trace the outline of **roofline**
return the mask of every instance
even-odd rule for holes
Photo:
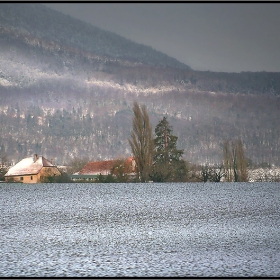
[[[53,167],[57,168],[60,173],[61,173],[58,168],[57,166],[43,166],[37,171],[39,172],[33,173],[18,174],[8,175],[4,175],[4,177],[8,177],[21,176],[27,176],[34,175],[38,175],[42,169],[43,168],[55,168]]]
[[[36,175],[40,172],[41,168],[37,173],[33,173],[21,174],[5,175],[4,176],[4,177],[8,177],[21,176],[25,176]]]

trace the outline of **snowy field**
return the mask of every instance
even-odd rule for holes
[[[0,184],[0,277],[22,276],[31,277],[75,277],[92,276],[103,277],[107,276],[152,277],[280,277],[280,183],[208,183],[156,184],[147,184]]]

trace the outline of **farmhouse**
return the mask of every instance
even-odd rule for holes
[[[76,180],[87,180],[92,181],[98,178],[99,174],[105,176],[111,174],[115,166],[117,168],[121,161],[117,160],[106,160],[108,161],[91,162],[87,163],[79,172],[74,173],[71,177],[71,179]],[[135,176],[135,161],[133,157],[130,157],[124,161],[124,168],[123,172],[129,176]],[[114,176],[114,171],[113,174]]]
[[[44,181],[48,178],[61,175],[61,174],[57,167],[45,158],[43,156],[39,156],[36,154],[32,157],[24,158],[14,166],[10,168],[8,172],[4,176],[6,182],[12,182],[33,183],[38,183]]]

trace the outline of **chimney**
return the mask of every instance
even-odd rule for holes
[[[36,154],[34,154],[33,159],[34,163],[37,161],[38,157],[38,155]]]

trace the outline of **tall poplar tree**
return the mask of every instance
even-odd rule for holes
[[[233,163],[232,152],[230,148],[230,143],[227,139],[224,143],[223,147],[223,151],[224,165],[226,173],[226,181],[231,182],[233,181]]]
[[[248,176],[247,163],[244,152],[242,141],[240,139],[236,141],[231,141],[231,144],[227,139],[224,143],[223,151],[224,157],[224,163],[225,169],[227,174],[226,179],[228,182],[244,182],[248,181]]]
[[[131,135],[131,139],[128,139],[131,149],[135,159],[137,175],[138,179],[142,182],[147,182],[149,179],[149,175],[153,157],[153,140],[152,127],[150,122],[148,113],[145,105],[139,106],[137,102],[134,102],[133,109],[134,114],[133,123],[133,129]]]
[[[173,135],[172,134],[172,128],[169,124],[165,116],[158,124],[155,129],[154,150],[154,155],[153,160],[152,171],[150,175],[151,179],[156,182],[173,181],[184,181],[187,172],[186,163],[185,161],[181,159],[183,154],[183,150],[177,150],[177,143],[178,137]]]

